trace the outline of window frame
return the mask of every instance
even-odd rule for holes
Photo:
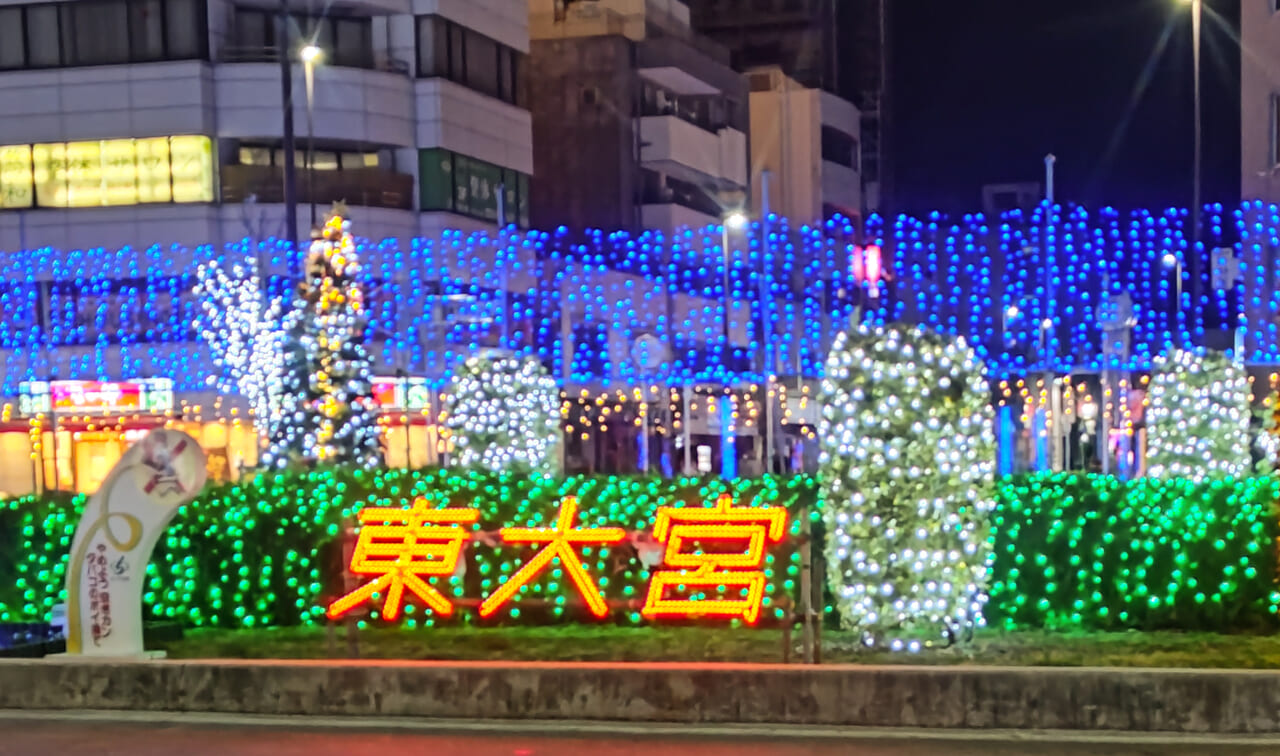
[[[478,172],[474,168],[498,176],[498,185],[502,185],[507,196],[503,198],[507,224],[514,224],[521,228],[528,228],[530,176],[519,171],[440,147],[419,149],[419,182],[418,212],[445,212],[469,218],[491,222],[496,220],[484,212],[471,212],[475,204],[470,195],[470,177]],[[440,172],[447,173],[448,186],[437,187],[433,195],[449,198],[444,207],[427,203],[425,187],[426,173],[425,164],[428,159],[441,161],[442,167],[447,160],[447,168]],[[459,182],[462,177],[460,166],[466,168],[468,197],[466,210],[460,208],[462,204],[458,199]]]
[[[524,70],[525,53],[498,40],[438,14],[415,15],[414,41],[415,79],[441,78],[458,84],[468,89],[517,107],[524,107],[525,100],[521,76]],[[488,87],[471,81],[470,49],[480,45],[474,40],[482,40],[485,45],[493,45],[495,49],[494,76]],[[426,28],[431,30],[430,36],[432,44],[430,65],[425,65],[424,42]]]
[[[21,64],[1,67],[2,71],[41,70],[197,60],[209,61],[208,0],[190,0],[193,4],[197,51],[192,55],[174,55],[172,40],[170,36],[171,6],[167,0],[158,3],[161,56],[142,54],[135,44],[135,10],[148,0],[114,0],[123,4],[125,31],[123,36],[126,52],[122,60],[76,60],[74,50],[78,49],[75,43],[76,13],[94,6],[104,6],[110,3],[97,0],[76,0],[72,2],[48,3],[29,3],[2,7],[6,11],[18,11],[22,42]],[[56,45],[36,45],[39,51],[52,54],[50,62],[33,62],[33,18],[38,14],[48,14],[52,21],[52,38],[56,39]]]

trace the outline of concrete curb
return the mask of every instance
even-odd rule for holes
[[[780,725],[839,727],[1235,734],[1280,734],[1280,674],[1260,671],[1097,669],[634,664],[553,664],[296,661],[223,661],[109,662],[0,660],[0,710],[122,710],[288,716],[304,715],[399,718],[572,720],[597,722]]]

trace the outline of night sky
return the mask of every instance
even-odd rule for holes
[[[920,0],[890,0],[893,4],[890,69],[893,104],[891,131],[897,210],[911,212],[939,209],[955,212],[980,210],[982,184],[1043,179],[1043,155],[1057,155],[1057,199],[1095,207],[1109,205],[1121,208],[1188,205],[1191,197],[1193,113],[1190,5],[1178,0],[965,0],[951,3]],[[1239,200],[1239,0],[1205,0],[1202,69],[1204,111],[1204,200],[1227,202]]]

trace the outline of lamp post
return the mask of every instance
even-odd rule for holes
[[[290,22],[288,0],[280,0],[278,12],[278,48],[280,60],[283,119],[282,149],[284,154],[283,177],[283,198],[285,206],[286,237],[290,243],[289,269],[293,270],[293,263],[298,257],[296,175],[294,137],[294,119],[292,85],[292,73],[290,57]]]
[[[307,167],[308,171],[307,180],[308,197],[310,206],[310,223],[313,228],[317,225],[315,187],[314,142],[314,66],[323,58],[323,50],[313,43],[309,43],[300,49],[300,57],[304,66],[307,113]]]
[[[730,229],[737,230],[744,228],[749,220],[742,211],[732,211],[724,217],[721,224],[722,236],[723,274],[722,280],[724,313],[721,355],[721,365],[724,376],[726,392],[721,401],[721,454],[722,476],[728,479],[734,476],[736,469],[736,429],[732,429],[732,399],[728,367],[730,348],[731,281],[730,274],[731,256],[729,242]],[[728,462],[732,456],[733,463]]]
[[[1182,319],[1182,262],[1180,258],[1172,252],[1168,252],[1162,257],[1162,262],[1165,267],[1174,270],[1175,276],[1174,325],[1174,330],[1177,331]]]
[[[1199,242],[1200,238],[1202,140],[1201,97],[1201,32],[1203,9],[1203,0],[1181,0],[1191,6],[1192,22],[1194,125],[1192,214],[1192,234],[1193,244]]]
[[[722,234],[723,275],[722,283],[724,303],[722,361],[722,368],[727,371],[727,365],[730,348],[730,316],[732,303],[731,299],[730,278],[731,255],[729,235],[731,229],[738,230],[746,226],[749,218],[740,211],[734,211],[725,216],[721,224]]]

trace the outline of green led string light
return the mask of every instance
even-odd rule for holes
[[[442,471],[314,472],[263,476],[243,486],[225,486],[207,491],[179,514],[158,545],[149,568],[144,600],[152,619],[176,621],[189,626],[256,627],[321,623],[325,601],[342,593],[340,535],[342,524],[361,506],[400,507],[429,492],[450,506],[479,508],[481,534],[465,551],[465,571],[434,586],[450,599],[477,602],[517,571],[534,550],[517,545],[503,546],[492,536],[501,526],[547,526],[564,495],[578,497],[581,526],[613,526],[648,534],[658,506],[708,506],[726,489],[740,506],[785,506],[790,512],[790,537],[769,552],[764,618],[772,621],[784,616],[799,579],[799,514],[812,509],[814,487],[808,478],[721,481],[574,477],[553,480],[536,476],[449,473]],[[15,559],[1,559],[14,573],[0,585],[0,619],[42,619],[62,597],[63,570],[82,499],[24,497],[9,501],[0,512],[16,538],[3,544]],[[630,545],[584,551],[583,563],[615,610],[614,620],[638,625],[650,572]],[[578,609],[579,597],[557,564],[533,581],[489,623],[539,624],[586,619]],[[431,625],[437,620],[418,607],[406,607],[406,625]],[[476,622],[475,607],[463,602],[450,622]]]
[[[1204,482],[1147,479],[1125,482],[1111,477],[1042,474],[1001,482],[995,524],[995,558],[988,621],[1010,629],[1030,627],[1095,629],[1099,630],[1176,628],[1220,631],[1272,624],[1280,604],[1280,594],[1276,590],[1276,540],[1280,533],[1275,504],[1280,497],[1280,483],[1270,478]]]
[[[1225,630],[1274,625],[1280,601],[1275,582],[1280,480],[1268,478],[1206,482],[1141,480],[1128,483],[1104,476],[1044,474],[999,481],[994,523],[991,599],[983,609],[990,624],[1011,629],[1039,627],[1091,629],[1162,628]],[[557,480],[435,471],[321,472],[264,476],[243,485],[214,488],[180,512],[153,554],[144,600],[153,618],[194,626],[257,627],[321,622],[323,600],[341,594],[341,554],[337,539],[344,521],[361,506],[406,506],[414,497],[435,491],[454,505],[481,509],[481,529],[547,525],[565,494],[580,498],[580,524],[649,532],[658,505],[708,506],[725,486],[720,480],[577,477]],[[0,620],[43,620],[62,599],[66,560],[85,497],[53,494],[0,501]],[[786,506],[791,513],[788,540],[771,551],[765,619],[776,621],[799,586],[799,515],[809,510],[818,547],[824,530],[813,477],[738,480],[728,485],[738,504]],[[447,597],[478,600],[517,570],[532,551],[476,541],[467,548],[466,572],[438,586]],[[575,589],[552,568],[498,613],[497,622],[531,624],[580,620]],[[643,602],[649,574],[645,565],[616,547],[584,554],[584,563],[610,603]],[[417,607],[403,619],[408,626],[430,625],[435,619]],[[638,609],[615,611],[614,621],[642,624]],[[451,621],[475,622],[474,606],[463,606]]]

